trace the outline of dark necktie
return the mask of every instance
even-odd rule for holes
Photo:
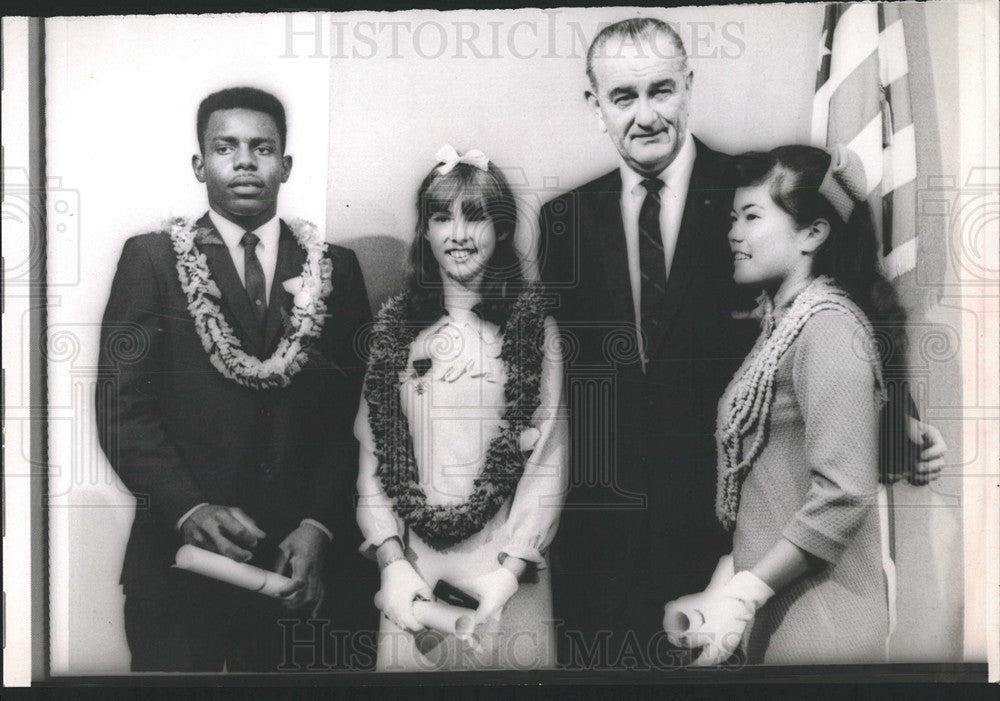
[[[260,325],[259,330],[262,334],[266,313],[266,287],[263,269],[256,253],[256,247],[260,239],[253,232],[246,232],[241,239],[241,244],[244,248],[244,270],[245,286],[258,321]]]
[[[660,213],[661,209],[660,192],[664,181],[655,178],[642,180],[642,185],[647,191],[639,213],[639,254],[641,278],[640,315],[641,326],[648,344],[661,324],[661,310],[666,288],[666,269],[663,244],[660,226]]]

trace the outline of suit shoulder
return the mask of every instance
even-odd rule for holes
[[[336,268],[349,267],[354,267],[358,266],[358,259],[356,254],[352,249],[335,244],[329,243],[327,245],[326,254],[331,260]]]
[[[695,135],[694,140],[696,149],[697,157],[715,161],[726,161],[732,158],[732,155],[719,150],[714,149],[708,145]]]
[[[126,241],[126,245],[145,248],[159,248],[165,246],[173,247],[172,245],[169,233],[164,231],[151,231],[143,233],[136,234],[129,237]]]
[[[130,236],[123,244],[122,255],[130,254],[135,255],[144,253],[152,260],[158,260],[162,258],[174,258],[173,244],[169,232],[159,231],[153,231]]]
[[[561,194],[555,197],[545,204],[544,207],[550,209],[570,202],[577,201],[582,198],[587,198],[599,193],[604,193],[615,187],[620,188],[620,173],[616,168],[590,181]]]

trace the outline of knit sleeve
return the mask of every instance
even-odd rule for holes
[[[878,486],[877,476],[878,416],[875,375],[871,362],[864,352],[865,329],[857,319],[845,312],[826,311],[817,314],[806,322],[795,345],[792,375],[793,387],[805,426],[805,459],[812,480],[805,501],[784,529],[783,536],[804,550],[828,562],[835,562],[875,504]]]

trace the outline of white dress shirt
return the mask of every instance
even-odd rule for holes
[[[660,227],[664,250],[666,275],[668,280],[679,233],[691,175],[696,155],[696,149],[692,134],[688,132],[679,152],[669,166],[657,176],[665,183],[661,191]],[[621,208],[626,242],[627,256],[636,327],[641,329],[641,270],[639,256],[639,215],[647,190],[641,185],[645,177],[635,172],[623,160],[619,163],[622,182]]]
[[[265,281],[265,299],[269,300],[276,267],[280,234],[280,220],[276,215],[251,232],[260,238],[256,248],[257,256],[263,270]],[[225,242],[241,282],[245,285],[245,253],[241,241],[247,230],[241,226],[217,214],[214,210],[210,210],[209,215],[213,224]]]

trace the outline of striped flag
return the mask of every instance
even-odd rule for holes
[[[913,269],[916,261],[916,151],[908,79],[908,67],[902,22],[898,7],[890,3],[832,3],[827,5],[820,52],[812,121],[812,143],[822,147],[844,144],[859,154],[864,165],[869,188],[869,198],[882,248],[886,270],[890,277],[896,277]]]

